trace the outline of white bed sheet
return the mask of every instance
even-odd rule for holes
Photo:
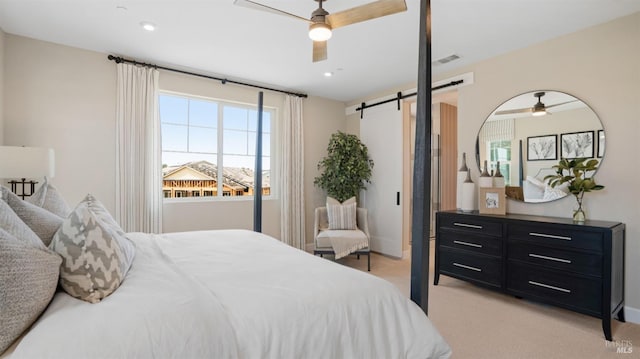
[[[78,358],[123,357],[232,358],[448,358],[451,350],[419,307],[405,297],[390,283],[366,273],[357,271],[292,248],[268,236],[244,230],[226,230],[176,233],[159,235],[132,233],[128,235],[137,245],[137,254],[131,272],[118,290],[99,304],[88,304],[59,293],[44,315],[18,345],[10,358],[35,357]]]

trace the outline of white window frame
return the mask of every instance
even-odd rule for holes
[[[164,90],[160,90],[159,96],[165,95],[190,99],[214,102],[218,105],[217,146],[216,159],[217,163],[223,163],[223,166],[218,166],[218,171],[217,175],[218,179],[222,177],[224,164],[223,159],[224,155],[223,151],[224,141],[223,113],[224,105],[228,105],[240,108],[245,108],[257,111],[257,105],[249,103],[190,94]],[[279,133],[279,124],[278,109],[275,107],[263,105],[263,112],[269,112],[271,115],[270,132],[270,191],[269,195],[262,195],[264,200],[268,200],[277,199],[277,168],[279,152],[276,147],[278,143],[277,136]],[[215,196],[187,197],[181,197],[163,198],[164,203],[169,203],[176,202],[181,203],[193,201],[194,202],[201,202],[214,201],[218,202],[231,201],[253,201],[255,193],[249,196],[225,196],[221,186]],[[196,154],[199,152],[179,151],[173,152],[192,153]],[[160,110],[159,105],[160,101],[158,101],[158,114]],[[165,152],[162,147],[160,152]]]

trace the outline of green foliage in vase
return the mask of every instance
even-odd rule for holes
[[[598,159],[592,159],[582,158],[573,160],[564,159],[560,160],[558,164],[553,166],[556,171],[556,175],[549,175],[544,178],[552,187],[565,183],[569,183],[568,191],[581,199],[584,193],[597,190],[602,190],[604,186],[596,184],[595,180],[591,177],[598,167]]]
[[[317,167],[322,173],[314,179],[314,184],[326,191],[328,196],[335,198],[341,202],[358,194],[361,189],[366,189],[365,182],[370,183],[374,162],[369,157],[367,147],[360,140],[357,136],[338,131],[331,136],[327,149],[327,155],[318,163]]]

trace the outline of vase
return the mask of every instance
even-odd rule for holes
[[[575,195],[576,197],[577,205],[578,205],[576,210],[574,210],[573,217],[573,221],[576,223],[584,223],[586,218],[586,217],[585,213],[583,209],[582,203],[584,192],[580,192],[580,193]]]

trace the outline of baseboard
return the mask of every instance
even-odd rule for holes
[[[626,305],[624,309],[625,321],[634,323],[639,324],[640,324],[640,309],[633,308]]]

